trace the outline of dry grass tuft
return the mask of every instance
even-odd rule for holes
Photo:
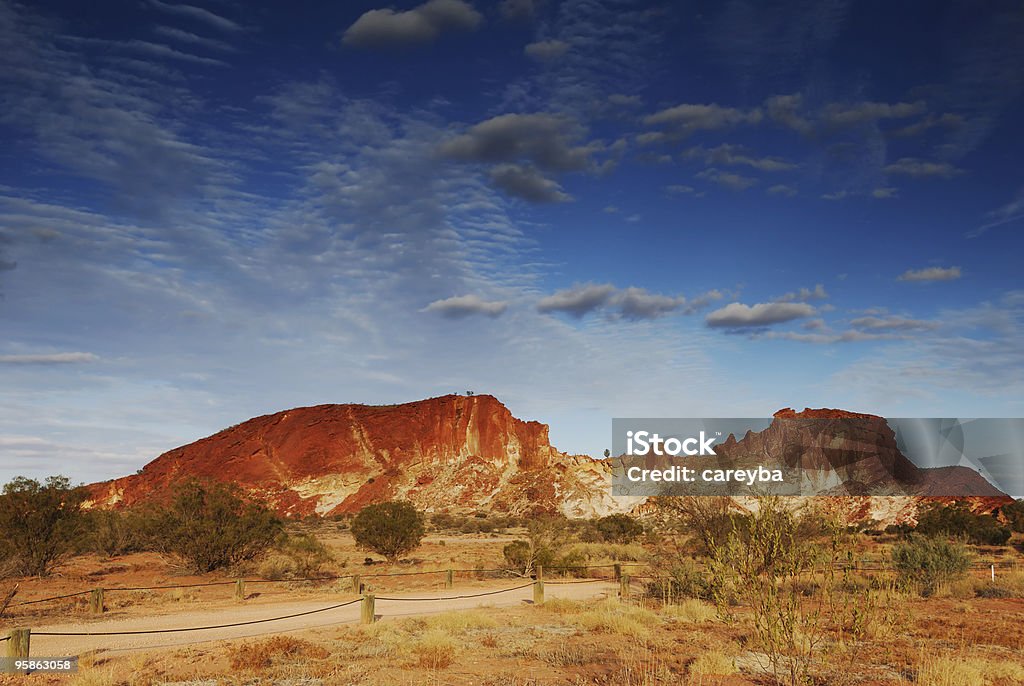
[[[717,676],[734,674],[738,672],[734,659],[720,652],[712,650],[701,654],[690,664],[688,669],[691,683],[700,683],[703,676]]]
[[[458,648],[454,640],[446,632],[436,629],[432,629],[424,634],[412,647],[413,652],[417,658],[417,663],[419,667],[432,670],[444,669],[453,664],[457,655]]]
[[[717,619],[717,611],[709,604],[697,599],[686,599],[677,604],[665,605],[660,612],[664,616],[681,622],[699,624]]]
[[[486,612],[482,610],[467,610],[463,611],[445,613],[427,618],[425,623],[428,628],[436,629],[454,633],[459,633],[475,629],[486,629],[495,628],[500,625],[492,612]]]
[[[327,657],[329,653],[325,648],[311,642],[287,636],[280,635],[253,643],[247,643],[229,648],[228,653],[232,669],[240,670],[257,671],[268,668],[276,659],[288,661],[298,658],[307,659],[322,659]]]
[[[916,681],[919,686],[981,686],[987,684],[1024,684],[1024,665],[1019,662],[978,658],[960,658],[949,656],[925,656],[920,665]]]
[[[621,603],[616,600],[610,599],[598,604],[594,609],[582,613],[575,618],[576,623],[583,629],[639,638],[647,638],[650,634],[650,627],[657,625],[659,620],[656,614],[646,609]]]

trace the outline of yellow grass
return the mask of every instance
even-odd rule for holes
[[[657,615],[649,610],[642,608],[621,603],[614,600],[606,600],[596,605],[594,609],[582,613],[575,617],[576,623],[582,628],[590,631],[594,631],[638,638],[647,638],[650,634],[650,628],[659,622]]]
[[[691,683],[700,683],[700,677],[727,675],[738,673],[734,659],[720,652],[712,650],[699,655],[689,666],[688,670],[691,678]]]
[[[493,611],[477,610],[465,610],[467,611],[450,612],[430,617],[425,622],[427,627],[442,630],[451,633],[459,633],[475,629],[482,629],[497,628],[499,624]]]
[[[1024,684],[1024,664],[1018,661],[996,660],[977,658],[968,658],[940,655],[930,655],[923,658],[919,668],[916,683],[920,686],[983,686],[989,684]]]
[[[412,647],[412,651],[417,656],[417,665],[425,669],[436,670],[447,668],[454,662],[458,652],[458,648],[454,640],[444,631],[437,629],[432,629],[424,634]]]
[[[717,617],[717,611],[709,604],[697,599],[686,599],[679,603],[667,605],[662,608],[661,613],[664,616],[681,622],[697,624],[715,620]]]

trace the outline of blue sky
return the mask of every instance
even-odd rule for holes
[[[247,3],[213,0],[19,4],[0,0],[0,475],[64,473],[85,481],[131,473],[159,453],[258,414],[322,402],[392,403],[466,390],[497,395],[520,417],[548,422],[559,449],[596,455],[609,445],[612,416],[767,416],[781,407],[830,406],[894,416],[1020,416],[1024,409],[1023,165],[1024,15],[1018,3],[918,2],[893,6],[848,1],[635,3],[607,0],[398,3]]]

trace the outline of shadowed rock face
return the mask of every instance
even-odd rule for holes
[[[922,469],[918,467],[900,451],[893,430],[883,417],[834,409],[809,409],[799,412],[786,408],[774,414],[775,421],[761,433],[748,432],[740,441],[730,435],[717,451],[738,465],[762,460],[765,455],[776,456],[788,465],[801,467],[806,492],[813,492],[825,497],[828,507],[843,513],[848,522],[873,519],[885,524],[913,522],[921,505],[932,502],[965,502],[975,511],[990,512],[1013,500],[971,468],[958,466]]]
[[[516,514],[559,511],[571,516],[591,516],[629,509],[629,504],[611,498],[608,465],[587,457],[562,454],[549,444],[547,425],[516,419],[497,399],[486,395],[467,397],[453,395],[393,406],[328,405],[300,408],[258,417],[159,456],[136,475],[91,486],[96,507],[123,507],[168,497],[176,482],[194,477],[235,483],[286,515],[351,513],[370,503],[393,498],[405,498],[430,511],[470,511],[478,509]]]

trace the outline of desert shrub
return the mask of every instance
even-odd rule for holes
[[[922,537],[915,536],[908,541],[897,544],[892,551],[892,560],[901,583],[906,588],[913,588],[924,596],[933,595],[941,585],[950,583],[964,577],[969,569],[970,561],[968,551],[962,544],[938,538]]]
[[[27,576],[31,575],[42,576],[47,574],[63,559],[72,553],[82,533],[84,520],[81,505],[86,496],[84,489],[72,487],[69,480],[62,476],[51,476],[43,482],[18,476],[5,485],[0,493],[0,552],[0,567],[15,575]]]
[[[389,501],[364,507],[354,519],[351,526],[352,533],[357,545],[361,548],[374,551],[393,562],[419,547],[425,532],[424,525],[424,517],[412,503],[401,501]]]
[[[634,518],[626,514],[612,514],[598,519],[595,523],[595,527],[605,542],[623,544],[633,543],[644,531],[643,525]]]
[[[1009,528],[1001,526],[996,518],[990,515],[977,514],[961,503],[946,505],[938,503],[924,510],[919,516],[915,531],[926,536],[936,536],[961,537],[977,545],[990,545],[997,546],[1004,545],[1012,535]]]
[[[1015,532],[1024,533],[1024,499],[1020,499],[1001,508],[1001,514],[1006,521],[1010,529]]]
[[[111,558],[146,549],[150,541],[152,531],[144,513],[135,511],[125,511],[96,510],[86,513],[85,526],[86,531],[82,539],[83,549]]]
[[[648,597],[656,598],[668,603],[680,598],[687,598],[709,600],[713,598],[712,589],[708,578],[704,570],[693,560],[684,558],[677,561],[667,568],[655,568],[655,578],[645,584],[645,593]]]
[[[164,549],[184,560],[198,572],[205,573],[255,559],[266,553],[278,539],[283,527],[281,520],[265,506],[244,500],[235,487],[225,484],[205,484],[194,480],[182,484],[169,508],[157,515]]]
[[[310,534],[294,534],[284,537],[278,544],[279,549],[291,562],[296,574],[301,577],[313,577],[320,573],[324,565],[334,561],[334,557],[325,545],[314,536]]]

